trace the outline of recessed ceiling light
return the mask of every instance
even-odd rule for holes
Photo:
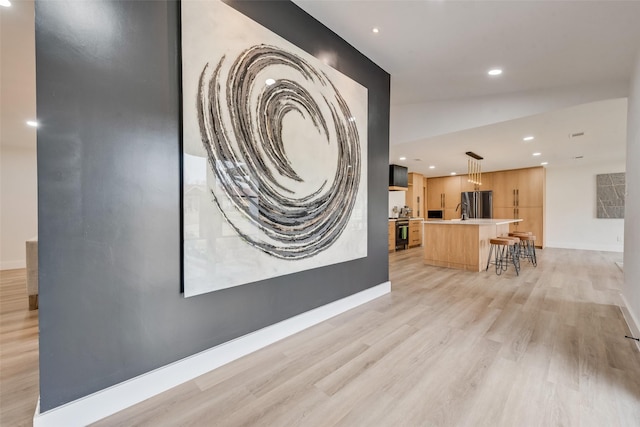
[[[401,157],[398,159],[402,161],[406,160],[406,157]]]
[[[456,175],[456,172],[451,172],[450,175]]]
[[[275,84],[276,81],[272,78],[268,78],[267,80],[266,78],[265,84],[269,86]]]
[[[0,6],[9,7],[11,6],[11,2],[8,0],[0,0]]]
[[[38,127],[38,122],[36,121],[29,120],[25,123],[29,126],[34,127]]]
[[[491,76],[497,76],[502,74],[503,70],[501,69],[495,68],[497,69],[492,69],[488,71],[488,74]]]
[[[373,34],[374,33],[379,33],[379,28],[375,27],[372,29]]]
[[[542,154],[540,152],[536,152],[531,155],[535,156],[539,156]]]
[[[544,166],[544,165],[548,165],[548,162],[541,162],[540,164]]]
[[[534,139],[534,136],[526,136],[528,137],[524,137],[523,140],[524,141],[530,141]]]
[[[429,169],[435,169],[435,167],[436,166],[433,165],[429,166]]]

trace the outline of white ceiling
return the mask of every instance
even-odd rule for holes
[[[483,157],[482,166],[483,171],[491,171],[538,166],[543,162],[548,162],[550,167],[618,161],[625,158],[626,144],[626,121],[627,99],[616,99],[596,102],[500,123],[461,131],[410,143],[390,146],[390,159],[392,163],[407,166],[409,170],[421,173],[428,177],[448,175],[452,172],[463,174],[467,172],[467,151],[472,151]],[[584,136],[572,138],[568,135],[584,131]],[[529,135],[534,136],[534,140],[526,142],[522,139]],[[407,157],[406,161],[399,160],[400,156]],[[541,156],[533,156],[538,151]],[[433,164],[436,169],[428,169]]]
[[[293,0],[297,4],[392,75],[392,104],[404,104],[446,99],[461,98],[597,82],[614,79],[628,79],[635,55],[640,45],[640,1],[433,1],[417,0],[337,1],[315,0]],[[504,75],[498,78],[488,78],[485,72],[496,65],[504,69]],[[381,29],[377,35],[372,32],[373,26]]]
[[[490,99],[522,94],[522,102],[527,102],[524,94],[543,90],[552,96],[557,88],[597,86],[604,83],[629,82],[636,53],[640,51],[640,1],[430,1],[418,0],[345,1],[293,0],[301,7],[391,74],[392,109],[409,106],[467,99]],[[473,151],[485,157],[482,168],[486,171],[536,166],[545,161],[552,167],[609,160],[622,162],[625,157],[626,135],[626,98],[588,104],[434,137],[419,133],[422,129],[418,121],[432,120],[429,116],[415,118],[416,123],[390,124],[413,129],[414,140],[404,143],[394,141],[390,148],[390,163],[400,164],[429,176],[443,176],[451,172],[466,173],[467,161],[466,151]],[[500,67],[505,71],[501,77],[490,77],[485,73],[492,67]],[[584,130],[586,136],[570,140],[567,134]],[[521,139],[530,133],[537,138],[528,144]],[[381,29],[377,35],[372,32],[373,26]],[[542,152],[541,157],[533,157],[532,152]],[[399,156],[409,159],[401,162]]]
[[[640,2],[499,1],[317,1],[295,0],[295,2],[385,69],[391,73],[393,104],[402,104],[520,92],[535,89],[617,80],[628,80],[635,52],[640,46]],[[471,150],[485,156],[484,170],[537,165],[542,159],[530,158],[531,147],[537,146],[551,166],[570,162],[573,155],[585,155],[583,162],[612,157],[624,158],[626,104],[622,102],[592,104],[542,115],[432,138],[425,137],[390,147],[390,163],[406,164],[413,170],[436,176],[466,168],[465,151]],[[2,81],[1,142],[3,146],[35,147],[35,129],[25,126],[25,121],[35,116],[35,78],[33,1],[16,0],[10,8],[0,8],[0,19]],[[563,137],[577,127],[586,131],[581,150],[571,151]],[[488,78],[485,71],[492,66],[502,66],[506,72],[499,78]],[[527,145],[520,142],[523,133],[535,133],[535,142]],[[424,160],[419,162],[397,160],[400,155]],[[381,32],[375,35],[370,29],[376,25]],[[428,164],[438,165],[436,170],[428,170]]]

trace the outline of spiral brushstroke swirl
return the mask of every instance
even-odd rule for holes
[[[208,63],[200,74],[197,101],[199,127],[209,166],[216,177],[222,192],[219,196],[212,190],[215,202],[225,219],[244,241],[264,252],[280,259],[297,260],[312,257],[330,247],[341,236],[352,214],[360,182],[361,168],[360,142],[356,124],[346,101],[325,73],[315,68],[301,57],[274,46],[256,45],[244,50],[231,64],[224,55],[213,68]],[[304,181],[287,156],[283,136],[283,123],[285,115],[296,113],[309,120],[329,144],[336,144],[338,154],[334,165],[329,165],[328,179],[316,189],[306,194],[297,194],[290,184]],[[232,206],[254,225],[262,233],[247,233],[233,220],[222,196],[231,202]],[[297,77],[277,79],[269,86],[259,79],[269,67],[285,67]],[[306,141],[294,141],[300,145]]]

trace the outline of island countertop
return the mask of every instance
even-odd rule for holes
[[[434,220],[424,221],[424,224],[434,224],[465,225],[500,225],[514,223],[523,221],[523,219],[475,219],[461,220],[458,219],[454,220]]]

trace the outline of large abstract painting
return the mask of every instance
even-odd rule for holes
[[[367,89],[356,82],[220,1],[182,1],[183,160],[184,293],[187,297],[364,257],[367,253]]]

